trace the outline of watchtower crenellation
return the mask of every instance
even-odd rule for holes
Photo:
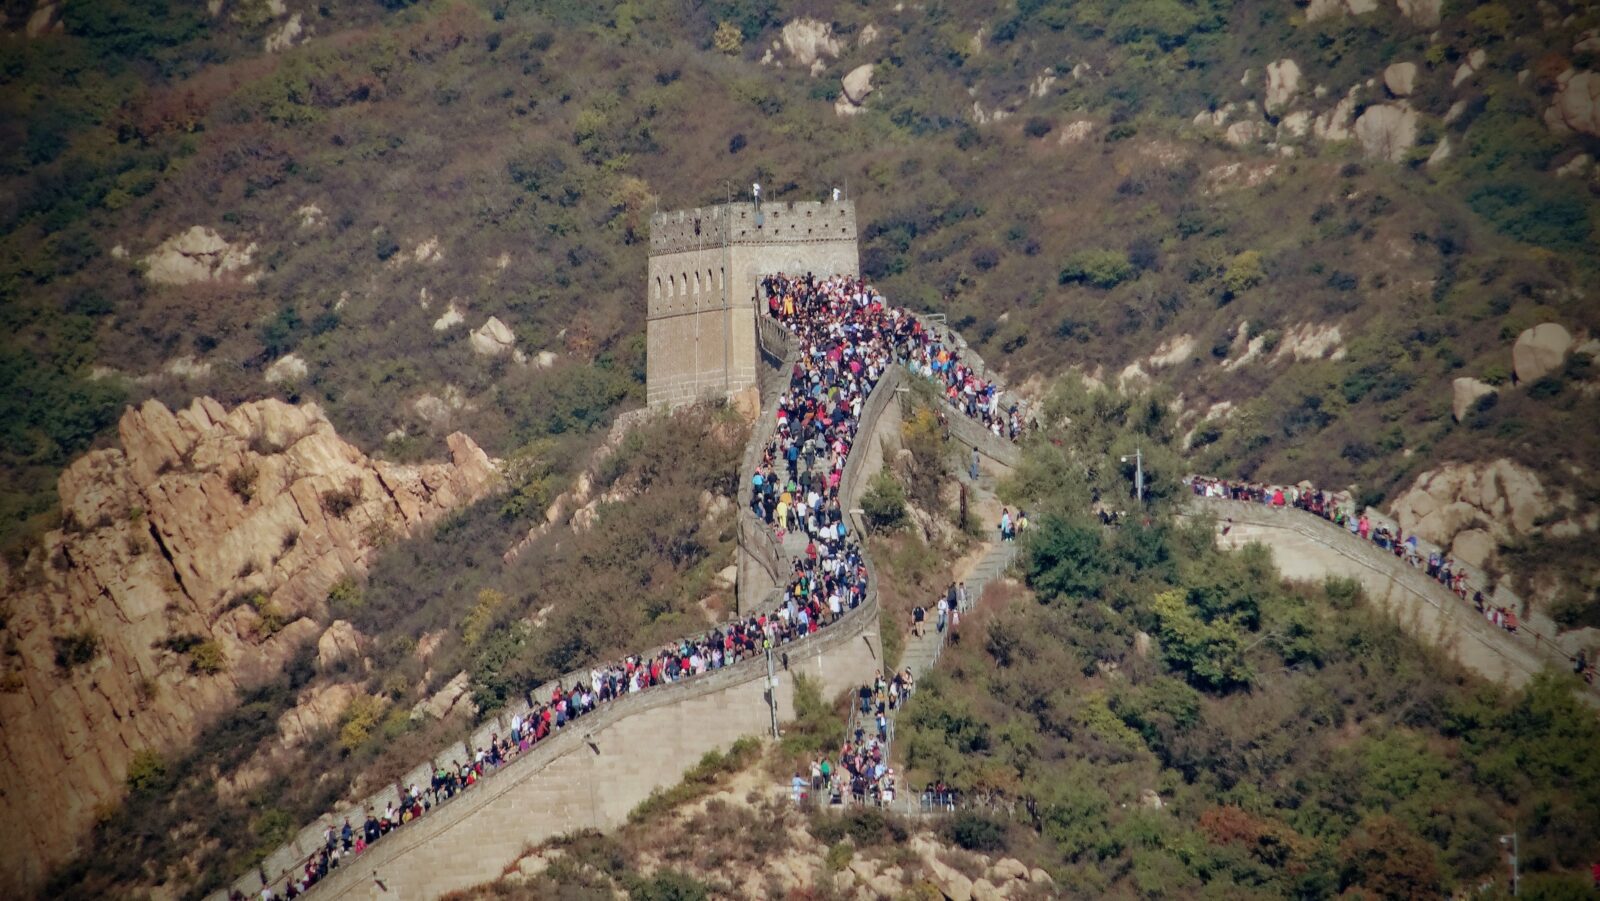
[[[708,397],[729,397],[755,387],[758,358],[755,330],[759,278],[772,272],[810,272],[821,276],[859,273],[855,206],[851,201],[755,203],[741,202],[659,213],[651,217],[649,270],[647,277],[647,391],[651,406],[674,406]]]

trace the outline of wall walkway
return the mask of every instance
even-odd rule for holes
[[[1234,549],[1256,541],[1272,550],[1280,572],[1288,579],[1319,582],[1333,576],[1357,579],[1370,601],[1393,616],[1413,635],[1440,648],[1468,668],[1497,683],[1519,689],[1547,667],[1565,670],[1567,661],[1560,649],[1540,640],[1512,634],[1491,624],[1470,605],[1420,571],[1341,527],[1303,511],[1229,499],[1196,497],[1188,499],[1183,516],[1210,515],[1218,521],[1218,545]],[[1592,689],[1578,693],[1587,703],[1600,708],[1600,695]]]

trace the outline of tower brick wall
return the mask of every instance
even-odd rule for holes
[[[756,340],[757,296],[759,277],[772,272],[859,275],[856,216],[852,201],[831,202],[736,203],[662,213],[652,216],[647,281],[647,393],[649,405],[673,407],[704,398],[728,397],[756,386],[759,362]]]

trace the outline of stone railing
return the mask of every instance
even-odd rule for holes
[[[1491,623],[1473,607],[1414,566],[1341,527],[1311,513],[1290,507],[1277,508],[1258,502],[1196,496],[1187,499],[1179,515],[1212,515],[1226,531],[1223,541],[1237,546],[1255,540],[1272,549],[1281,572],[1289,579],[1312,579],[1330,576],[1356,578],[1372,601],[1396,616],[1415,635],[1425,641],[1445,645],[1461,663],[1492,680],[1520,687],[1546,668],[1570,669],[1570,660],[1558,646],[1537,633],[1513,634]],[[1581,694],[1589,704],[1600,706],[1600,696],[1592,686]]]

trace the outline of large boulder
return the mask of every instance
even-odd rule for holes
[[[1546,124],[1557,133],[1576,132],[1593,136],[1600,135],[1600,73],[1589,71],[1574,74],[1570,70],[1559,79],[1560,87],[1552,105],[1545,114]]]
[[[326,671],[334,668],[346,661],[359,659],[366,639],[350,622],[343,620],[335,620],[320,636],[317,643],[317,656],[319,669]]]
[[[1453,380],[1453,394],[1452,411],[1454,419],[1458,422],[1463,421],[1466,415],[1481,397],[1496,393],[1495,387],[1471,377],[1459,377]]]
[[[1406,106],[1395,104],[1381,104],[1368,107],[1355,122],[1354,133],[1367,156],[1396,163],[1403,162],[1417,140],[1417,112]]]
[[[874,89],[873,85],[874,65],[864,64],[853,69],[841,79],[842,95],[836,104],[836,108],[840,113],[848,115],[859,111]]]
[[[1459,87],[1483,70],[1487,61],[1487,52],[1482,48],[1476,48],[1469,52],[1464,60],[1458,68],[1456,73],[1452,80],[1452,87]]]
[[[1512,352],[1514,372],[1519,382],[1528,383],[1539,379],[1561,367],[1573,342],[1571,334],[1561,325],[1554,323],[1542,323],[1521,333],[1515,343]]]
[[[825,66],[824,58],[837,58],[843,50],[842,42],[834,36],[831,24],[814,19],[802,17],[792,20],[783,27],[780,38],[782,46],[796,66],[809,70],[814,75],[819,74]]]
[[[1385,86],[1392,95],[1398,98],[1409,97],[1415,90],[1418,67],[1415,62],[1400,62],[1388,66],[1384,71],[1383,77]]]
[[[1299,92],[1301,77],[1301,70],[1293,59],[1281,59],[1268,64],[1266,68],[1267,78],[1265,108],[1269,114],[1276,114],[1286,108]]]
[[[496,317],[491,316],[483,325],[470,333],[470,344],[474,352],[483,356],[497,356],[513,352],[515,348],[515,336],[509,327]]]
[[[307,376],[309,371],[307,363],[297,355],[291,353],[276,360],[264,371],[264,379],[269,383],[275,383],[299,381]]]

